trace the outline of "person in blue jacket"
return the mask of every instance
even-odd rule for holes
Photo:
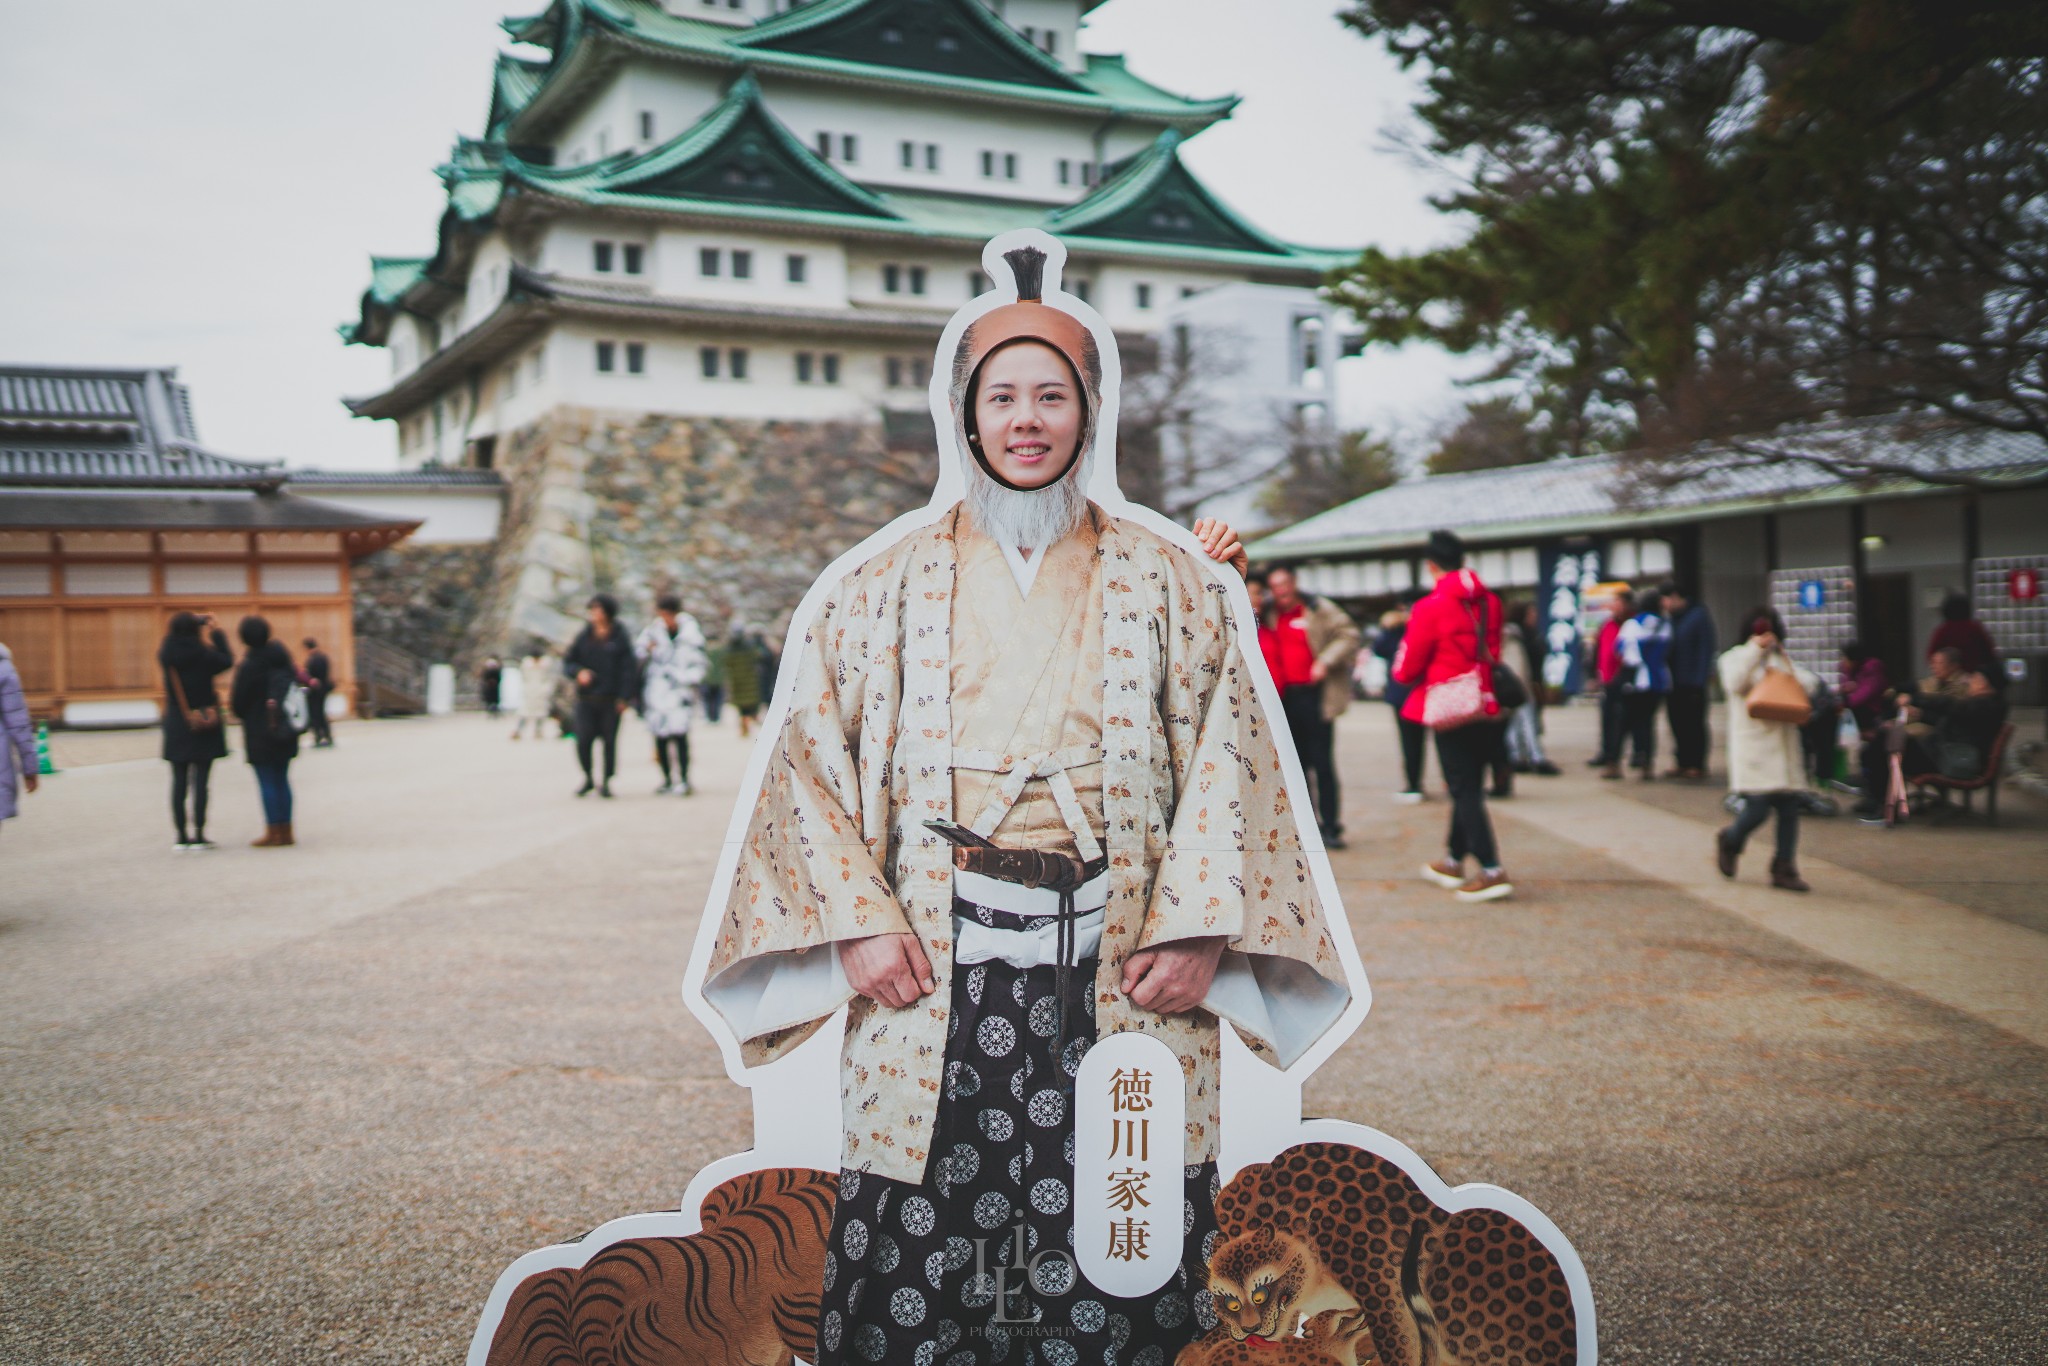
[[[1676,583],[1666,582],[1658,590],[1671,633],[1668,663],[1671,679],[1667,716],[1674,744],[1674,766],[1664,776],[1689,780],[1705,778],[1710,746],[1708,687],[1717,655],[1716,629],[1707,608]]]
[[[1630,762],[1644,780],[1654,779],[1655,716],[1671,691],[1670,652],[1673,629],[1662,613],[1662,598],[1654,588],[1640,593],[1634,602],[1635,615],[1623,623],[1616,643],[1622,666],[1619,681],[1623,690],[1626,725],[1631,751]]]

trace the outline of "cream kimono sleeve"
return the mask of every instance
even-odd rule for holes
[[[748,1065],[764,1064],[801,1042],[852,996],[835,947],[841,941],[911,929],[884,870],[890,839],[889,751],[895,737],[873,731],[895,713],[900,674],[896,587],[866,565],[843,580],[805,634],[789,709],[748,824],[703,993],[732,1029]]]
[[[1172,776],[1172,802],[1140,947],[1219,933],[1228,940],[1204,1008],[1235,1025],[1251,1047],[1282,1067],[1291,1065],[1344,1014],[1351,997],[1291,808],[1273,718],[1266,714],[1238,640],[1230,605],[1221,587],[1184,562],[1171,592],[1179,612],[1163,635],[1164,674],[1158,704]]]

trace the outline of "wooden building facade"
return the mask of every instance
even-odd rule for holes
[[[350,583],[353,561],[406,537],[419,523],[381,518],[282,491],[283,467],[227,459],[198,447],[185,391],[169,370],[126,371],[0,367],[0,639],[11,648],[32,713],[71,724],[145,723],[158,715],[164,688],[154,657],[172,616],[181,611],[212,612],[232,639],[243,615],[262,615],[297,658],[305,637],[315,637],[334,663],[337,697],[352,704],[356,679]]]

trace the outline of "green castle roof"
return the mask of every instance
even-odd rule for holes
[[[951,76],[961,76],[1063,91],[1086,91],[1086,87],[1060,64],[1028,42],[976,0],[821,0],[763,22],[735,37],[733,45]]]
[[[506,19],[502,27],[515,40],[551,50],[540,79],[501,66],[492,115],[512,140],[556,116],[556,106],[569,101],[595,68],[628,53],[771,73],[806,74],[1163,123],[1195,130],[1228,116],[1238,98],[1191,100],[1166,91],[1130,73],[1122,58],[1089,54],[1081,71],[1070,71],[1022,39],[975,0],[819,0],[748,28],[672,15],[653,0],[552,0],[546,9],[528,17]]]
[[[804,212],[876,217],[893,217],[882,198],[851,181],[809,149],[763,106],[759,84],[750,72],[736,81],[720,104],[697,123],[664,145],[639,156],[619,156],[576,168],[537,167],[508,154],[505,167],[511,176],[544,192],[595,203],[625,199],[716,203]]]
[[[737,79],[717,107],[673,139],[644,154],[620,154],[577,167],[553,167],[527,161],[497,141],[460,138],[439,172],[449,191],[433,257],[372,258],[372,281],[357,318],[339,329],[349,343],[383,344],[391,317],[403,307],[432,316],[460,295],[469,252],[506,211],[546,213],[550,203],[680,219],[824,229],[840,235],[974,246],[1003,231],[1036,225],[1060,235],[1075,252],[1251,270],[1277,278],[1317,276],[1349,259],[1352,253],[1304,248],[1275,239],[1239,217],[1195,178],[1179,160],[1180,133],[1169,128],[1145,151],[1121,163],[1087,198],[1058,208],[968,195],[907,191],[877,192],[854,182],[816,154],[769,112],[751,72]]]
[[[1292,256],[1299,250],[1253,227],[1218,199],[1180,162],[1179,151],[1182,135],[1169,128],[1145,151],[1120,163],[1086,199],[1048,215],[1045,226],[1059,235],[1080,234]]]

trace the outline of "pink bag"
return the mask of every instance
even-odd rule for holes
[[[1422,722],[1429,729],[1439,731],[1457,729],[1470,724],[1497,720],[1502,711],[1493,680],[1495,665],[1488,646],[1486,618],[1483,609],[1473,617],[1478,661],[1473,668],[1427,688],[1424,696]]]
[[[1474,723],[1493,720],[1498,717],[1498,704],[1489,687],[1489,669],[1484,665],[1478,665],[1452,678],[1429,686],[1424,697],[1422,723],[1429,729],[1439,731],[1456,729]]]

